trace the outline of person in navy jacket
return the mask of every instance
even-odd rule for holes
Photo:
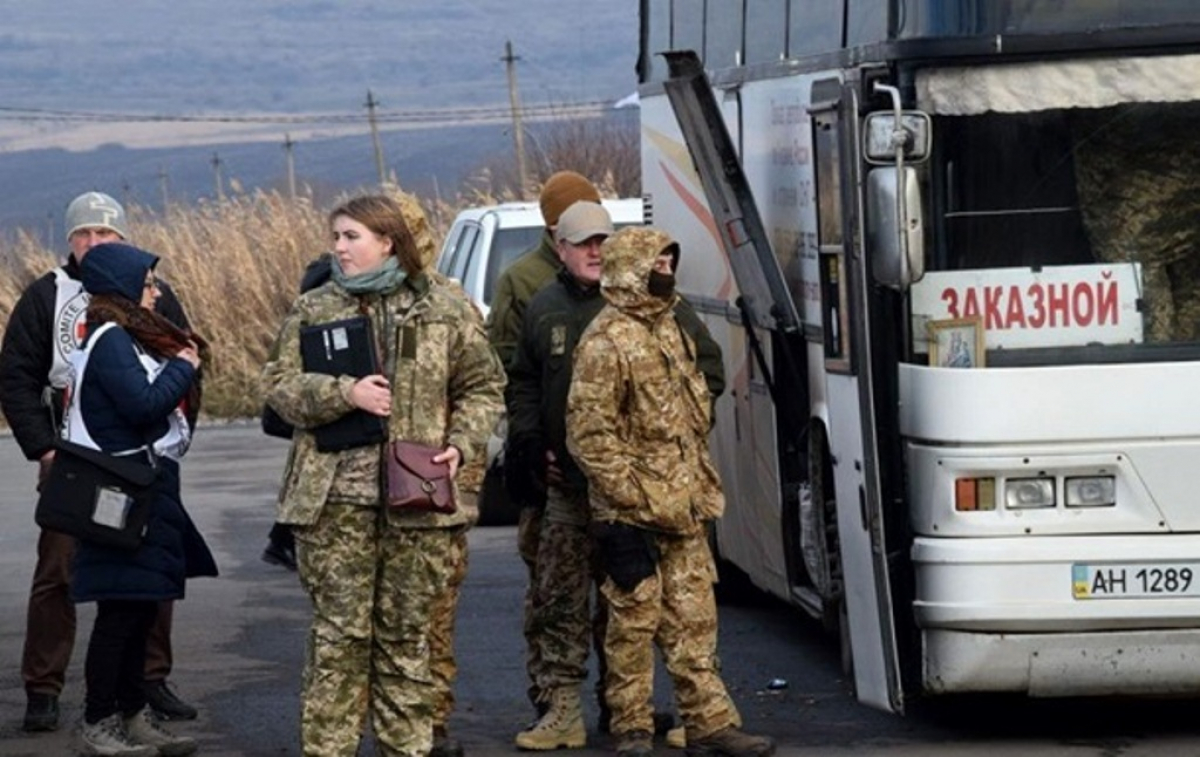
[[[178,459],[187,449],[199,400],[197,376],[208,346],[195,334],[181,330],[153,310],[159,292],[154,270],[158,257],[130,245],[106,242],[91,249],[81,264],[81,280],[89,296],[86,340],[70,358],[72,373],[64,433],[70,441],[117,455],[141,456],[159,469],[150,518],[141,545],[134,551],[79,541],[72,573],[71,595],[76,602],[97,602],[97,612],[85,659],[85,713],[80,735],[83,754],[143,756],[191,754],[197,748],[195,740],[170,734],[151,715],[142,685],[146,640],[160,601],[184,598],[186,578],[218,574],[211,552],[181,503]]]

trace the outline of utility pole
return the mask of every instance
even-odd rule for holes
[[[159,181],[162,204],[164,214],[168,211],[169,203],[168,176],[165,166],[160,166],[157,176]]]
[[[506,68],[512,115],[515,152],[518,172],[519,194],[521,200],[525,198],[528,185],[526,170],[524,136],[521,118],[521,110],[516,78],[515,63],[519,58],[513,54],[511,40],[505,44],[505,55],[501,60],[506,63]]]
[[[386,183],[386,177],[383,153],[379,135],[378,127],[375,110],[380,103],[373,98],[372,92],[368,90],[367,101],[364,106],[368,109],[368,119],[373,141],[374,154],[379,184],[382,186]]]
[[[286,173],[288,193],[290,199],[295,200],[296,194],[294,163],[293,147],[296,143],[290,138],[290,134],[285,134],[285,140],[283,146],[285,153]]]
[[[214,152],[210,162],[213,167],[215,187],[218,200],[223,202],[225,198],[224,194],[223,185],[221,174],[221,168],[222,162],[217,152]]]

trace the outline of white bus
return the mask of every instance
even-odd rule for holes
[[[696,303],[724,350],[731,390],[719,403],[713,443],[729,503],[715,533],[715,549],[759,585],[839,629],[859,701],[899,713],[913,695],[1020,691],[1032,696],[1197,694],[1200,690],[1200,4],[1190,0],[957,0],[641,0],[640,94],[643,188],[655,208],[655,222],[682,242],[680,289]]]

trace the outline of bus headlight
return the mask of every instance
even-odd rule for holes
[[[1065,503],[1067,507],[1106,507],[1115,505],[1115,476],[1093,476],[1091,477],[1069,477],[1065,479]]]
[[[1053,478],[1029,478],[1025,479],[1006,479],[1004,491],[1006,506],[1011,509],[1051,508],[1055,506],[1055,482]]]

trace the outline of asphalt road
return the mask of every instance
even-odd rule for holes
[[[738,603],[722,605],[720,646],[725,678],[750,729],[777,737],[781,755],[854,755],[890,757],[972,755],[1113,757],[1200,754],[1195,702],[1031,701],[1019,698],[987,697],[914,704],[903,719],[857,705],[841,676],[836,646],[800,614],[747,591]],[[286,445],[261,435],[253,424],[203,427],[184,464],[184,500],[217,556],[222,577],[191,582],[187,599],[176,606],[174,683],[181,696],[201,708],[199,720],[172,726],[201,740],[201,754],[228,757],[298,756],[298,692],[308,614],[307,602],[291,572],[260,562]],[[475,529],[471,536],[471,568],[460,609],[458,709],[450,725],[472,755],[515,754],[510,741],[533,713],[525,701],[520,616],[523,568],[515,554],[513,527]],[[71,732],[81,713],[83,654],[92,619],[91,606],[81,607],[76,649],[63,698],[65,724],[56,734],[28,735],[19,730],[25,701],[19,670],[27,592],[34,559],[36,528],[32,519],[34,466],[22,459],[13,438],[0,435],[0,756],[73,755]],[[611,742],[593,731],[583,755],[611,754]],[[659,675],[659,702],[668,703],[669,684]],[[595,723],[595,707],[588,702],[588,723]],[[373,754],[369,739],[360,753]]]

